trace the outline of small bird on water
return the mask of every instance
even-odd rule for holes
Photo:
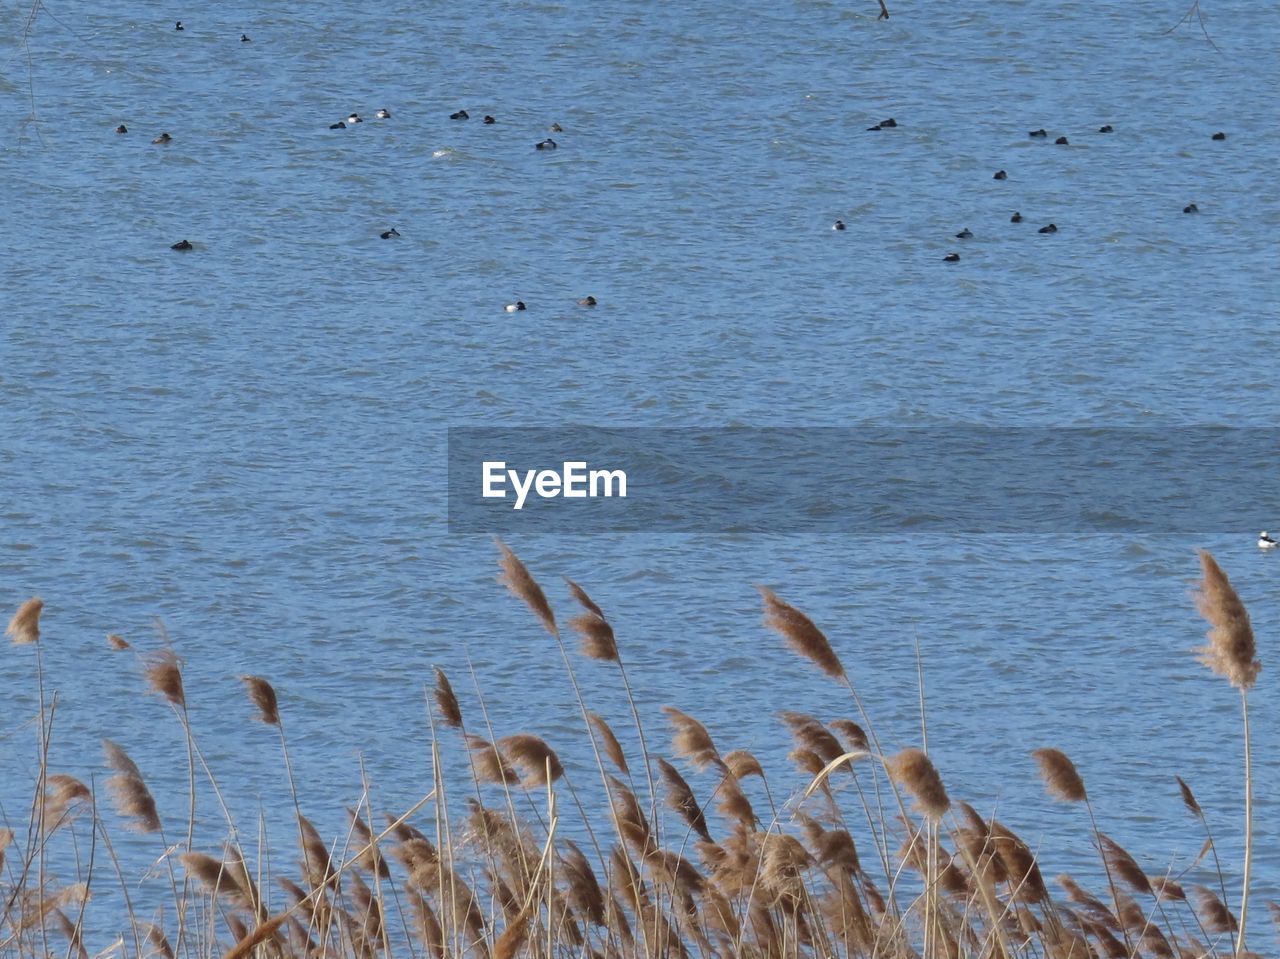
[[[125,134],[128,132],[127,127],[123,124],[120,125],[115,128],[115,132],[118,134]]]
[[[194,249],[193,244],[191,244],[189,240],[184,239],[171,245],[171,249],[179,251],[189,251]]]
[[[1020,212],[1015,211],[1012,215],[1010,219],[1010,223],[1020,223],[1024,220]]]
[[[537,150],[553,150],[557,149],[557,143],[552,139],[549,138],[536,144],[535,146]]]
[[[593,295],[589,295],[586,297],[578,300],[578,305],[589,307],[593,307],[597,305],[597,300]]]
[[[957,253],[950,253],[943,258],[945,262],[952,263],[960,261],[960,255]]]
[[[960,239],[968,239],[973,237],[973,233],[967,228],[966,228],[961,231],[954,236]]]
[[[1265,550],[1273,549],[1280,545],[1280,541],[1275,540],[1269,536],[1267,531],[1264,530],[1259,533],[1259,537],[1257,543],[1258,548]]]
[[[526,310],[526,304],[522,301],[517,301],[516,303],[505,305],[505,312],[512,313]]]
[[[846,226],[842,220],[837,220],[832,226],[832,230],[837,231],[842,231],[846,230]]]
[[[184,29],[183,23],[181,21],[177,21],[175,25],[175,31],[183,31]]]
[[[375,114],[376,119],[387,119],[391,117],[390,111],[384,108],[378,110]]]
[[[1055,224],[1051,223],[1041,228],[1037,231],[1042,234],[1049,234],[1056,233],[1058,229]]]
[[[153,144],[158,144],[165,145],[172,141],[173,139],[169,133],[164,132],[152,141]]]
[[[1055,145],[1069,145],[1069,141],[1067,137],[1063,136],[1059,136],[1055,141]]]
[[[1193,214],[1199,212],[1197,205],[1194,203],[1192,203],[1183,208],[1183,213],[1188,214]]]
[[[240,40],[240,42],[246,43],[251,42],[251,38],[248,37],[247,34],[242,33]]]
[[[380,238],[385,239],[400,237],[400,235],[394,227],[381,233],[380,234]]]
[[[998,170],[993,176],[993,180],[1007,180],[1008,178],[1007,172],[1004,170]]]

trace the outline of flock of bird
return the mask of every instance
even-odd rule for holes
[[[345,130],[365,121],[358,113],[353,112],[345,118],[329,125],[330,130]],[[557,150],[558,145],[554,139],[549,137],[533,145],[537,151]],[[192,251],[197,248],[187,238],[170,245],[172,250],[183,252]],[[156,145],[169,145],[174,139],[169,132],[163,132],[150,142]],[[449,115],[449,120],[464,121],[471,119],[468,110],[461,109]],[[505,311],[510,313],[528,310],[526,304],[519,300],[506,306]],[[381,240],[392,240],[402,235],[393,227],[379,233]],[[584,307],[593,307],[598,304],[593,294],[577,300],[577,304]],[[392,115],[388,109],[382,107],[374,115],[377,120],[389,120]],[[484,115],[482,121],[483,125],[496,125],[497,119],[491,115]],[[552,123],[548,130],[553,133],[562,133],[564,128],[558,123]],[[115,127],[115,134],[125,134],[129,132],[125,123]],[[174,31],[185,32],[183,21],[175,21]],[[240,42],[253,42],[247,34],[241,33]],[[888,125],[895,125],[891,120]]]
[[[867,128],[868,132],[897,128],[899,124],[893,117]],[[1034,139],[1047,139],[1049,134],[1046,129],[1041,128],[1029,131],[1028,136]],[[1039,228],[1037,232],[1041,234],[1055,234],[1059,228],[1053,222]],[[1185,214],[1195,214],[1200,212],[1198,207],[1194,202],[1186,205],[1181,211]],[[953,263],[960,262],[961,258],[958,253],[952,252],[943,257],[944,262]],[[962,240],[972,239],[974,235],[967,227],[954,236]],[[993,180],[1004,181],[1008,179],[1008,172],[1000,168],[993,176]],[[836,231],[845,231],[848,226],[841,220],[837,219],[831,227]],[[1098,129],[1098,134],[1110,134],[1114,132],[1112,124],[1105,124]],[[1023,223],[1023,216],[1016,210],[1010,217],[1010,223]],[[1215,141],[1226,141],[1226,133],[1218,130],[1210,138]],[[1055,145],[1070,145],[1069,137],[1062,135],[1054,140]],[[1267,539],[1265,531],[1259,541],[1259,547],[1268,548],[1262,542]]]
[[[345,118],[329,125],[330,130],[342,130],[364,122],[357,112],[353,112]],[[891,117],[868,128],[868,132],[899,128],[898,122]],[[541,151],[558,149],[557,142],[549,137],[535,144],[535,149]],[[194,250],[194,245],[188,240],[184,239],[171,245],[171,249],[184,252]],[[449,115],[449,120],[464,121],[471,119],[468,110],[460,109]],[[168,145],[174,138],[167,132],[163,132],[151,142],[158,145]],[[526,304],[519,300],[505,307],[506,312],[518,312],[527,310]],[[399,232],[393,227],[380,233],[380,238],[384,240],[400,238]],[[1037,229],[1039,234],[1053,234],[1059,231],[1055,223],[1049,223]],[[1050,133],[1042,127],[1027,134],[1034,139],[1047,139]],[[375,112],[375,118],[379,120],[391,119],[391,112],[383,107]],[[944,262],[957,263],[962,259],[959,253],[951,252],[943,257]],[[580,306],[595,306],[597,302],[594,296],[588,296],[577,301]],[[975,235],[966,227],[954,236],[958,239],[967,240]],[[1183,209],[1184,214],[1199,214],[1198,205],[1189,202]],[[1099,135],[1114,133],[1112,124],[1104,124],[1098,130]],[[1003,181],[1008,179],[1008,173],[1002,169],[995,172],[993,179]],[[838,218],[831,227],[836,231],[845,231],[848,227]],[[1010,217],[1010,223],[1022,223],[1024,217],[1016,210]],[[1054,140],[1055,145],[1070,145],[1068,137],[1062,134]],[[485,114],[482,121],[486,126],[498,123],[494,116]],[[1226,139],[1225,131],[1212,134],[1212,141],[1222,141]],[[552,123],[548,129],[554,133],[564,132],[559,123]],[[1266,548],[1263,541],[1275,545],[1264,533],[1259,540],[1259,546]],[[129,131],[123,123],[114,130],[118,134],[125,134]],[[183,32],[185,28],[181,21],[176,21],[174,30]],[[252,42],[246,34],[241,34],[240,42]]]

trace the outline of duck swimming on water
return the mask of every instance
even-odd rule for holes
[[[517,301],[516,303],[505,305],[505,312],[512,313],[520,311],[524,311],[527,309],[525,303],[522,301]]]
[[[1273,549],[1280,545],[1280,542],[1270,537],[1267,531],[1264,530],[1259,533],[1259,537],[1257,543],[1258,548],[1265,550]]]

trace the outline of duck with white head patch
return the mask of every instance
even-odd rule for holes
[[[1259,533],[1259,537],[1257,543],[1258,548],[1265,550],[1273,549],[1280,545],[1280,541],[1275,540],[1269,536],[1267,531],[1264,530]]]

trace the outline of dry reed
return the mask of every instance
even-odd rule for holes
[[[43,600],[38,597],[33,597],[21,604],[16,611],[7,626],[5,635],[11,637],[14,645],[34,644],[38,642],[40,637],[39,619],[44,605]]]
[[[672,727],[671,760],[640,747],[634,756],[665,785],[668,810],[643,804],[634,792],[624,745],[604,718],[582,707],[582,731],[627,781],[602,773],[601,815],[593,822],[552,746],[532,732],[485,739],[464,730],[459,702],[443,670],[435,670],[435,716],[457,730],[471,764],[470,798],[449,806],[441,741],[432,736],[434,823],[418,825],[391,815],[377,830],[369,788],[348,811],[346,836],[327,837],[295,807],[302,864],[294,871],[263,831],[255,870],[235,841],[215,857],[178,842],[161,855],[180,862],[192,886],[172,884],[173,905],[153,923],[136,918],[131,898],[145,882],[118,870],[127,932],[115,949],[136,959],[315,959],[383,959],[404,953],[439,959],[641,959],[697,956],[706,959],[1082,959],[1152,957],[1245,958],[1246,896],[1234,914],[1226,897],[1202,885],[1213,837],[1195,861],[1161,865],[1150,876],[1121,844],[1094,829],[1111,901],[1065,875],[1050,892],[1032,846],[1007,826],[951,798],[926,751],[910,748],[884,756],[871,727],[840,719],[827,723],[796,708],[779,713],[794,744],[789,801],[775,805],[764,767],[753,750],[720,748],[703,722],[672,706],[663,709]],[[15,849],[13,830],[1,830],[0,944],[19,959],[62,953],[70,959],[106,953],[76,910],[87,904],[92,883],[60,885],[41,873],[32,850],[60,842],[83,850],[86,832],[114,857],[108,824],[99,819],[87,781],[43,768],[35,794],[42,831]],[[1207,554],[1199,603],[1212,628],[1204,659],[1244,694],[1257,681],[1258,667],[1247,612]],[[158,808],[137,764],[118,744],[104,740],[110,796],[128,824],[152,833],[162,829]],[[764,589],[765,623],[828,675],[848,682],[841,660],[811,619]],[[567,584],[584,613],[571,621],[587,657],[622,666],[613,628],[581,586]],[[1063,802],[1090,804],[1084,781],[1064,752],[1045,748],[1033,753],[1048,794]],[[146,683],[178,710],[188,737],[187,700],[177,654],[167,646],[146,660]],[[500,544],[504,584],[560,639],[547,597],[512,552]],[[867,796],[861,771],[881,765],[925,818],[884,816],[878,780]],[[280,728],[279,706],[273,686],[260,676],[240,677],[261,721]],[[14,641],[37,642],[39,606],[9,625]],[[1208,819],[1188,785],[1177,779],[1181,801],[1208,833]],[[557,808],[570,798],[585,820],[568,826]],[[257,886],[283,888],[285,905],[273,908]],[[763,793],[771,814],[758,818],[752,801]],[[591,846],[574,843],[573,829],[585,829]],[[677,760],[708,776],[687,778]],[[1236,937],[1228,949],[1213,937]],[[165,925],[178,929],[175,948]]]

